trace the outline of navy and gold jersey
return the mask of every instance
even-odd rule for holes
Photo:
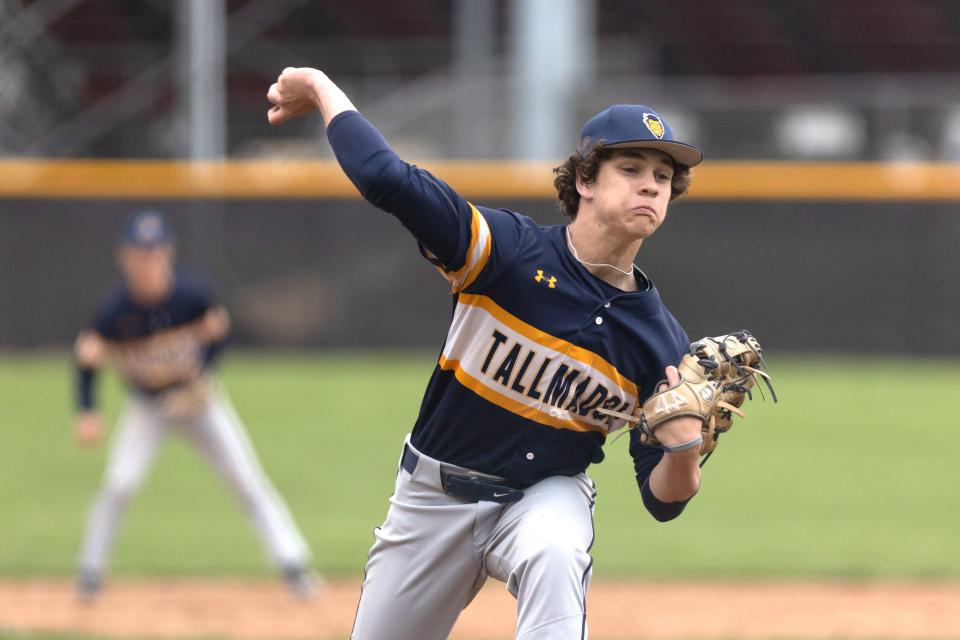
[[[450,283],[455,303],[450,327],[413,430],[412,444],[427,455],[447,462],[504,477],[521,488],[553,475],[573,475],[602,460],[605,436],[624,425],[596,411],[601,407],[629,413],[653,392],[666,367],[677,364],[688,348],[689,338],[663,304],[655,286],[638,270],[642,291],[624,292],[595,277],[572,256],[567,245],[565,226],[541,226],[519,213],[473,205],[430,173],[401,161],[362,115],[352,111],[338,115],[328,126],[328,137],[344,171],[370,203],[397,216],[419,241],[421,251]],[[659,449],[641,446],[635,437],[630,446],[639,480],[645,480],[663,453]]]
[[[131,388],[150,393],[155,393],[195,379],[209,364],[216,347],[202,340],[195,324],[214,306],[213,296],[207,286],[192,278],[177,273],[171,294],[166,301],[152,306],[139,305],[130,295],[126,287],[121,284],[101,302],[91,327],[109,343],[111,354],[116,361],[121,376]]]

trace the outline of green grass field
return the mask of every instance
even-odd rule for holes
[[[952,459],[960,444],[956,418],[941,409],[960,386],[960,362],[857,358],[843,360],[781,357],[770,362],[781,403],[756,401],[748,405],[749,420],[738,422],[705,468],[702,492],[678,521],[659,525],[642,509],[624,437],[607,445],[607,461],[590,470],[599,490],[596,514],[595,577],[661,576],[692,577],[959,578],[960,556],[954,551],[960,531],[960,472]],[[232,353],[223,364],[224,380],[269,473],[313,547],[318,570],[331,576],[360,576],[374,527],[384,518],[403,436],[412,425],[433,360],[429,354],[391,353],[272,354]],[[71,433],[71,373],[66,355],[0,354],[0,576],[69,575],[85,516],[102,472],[106,448],[87,452],[74,444]],[[127,514],[114,556],[114,573],[142,575],[268,574],[258,540],[218,479],[183,441],[171,437]],[[115,377],[107,376],[101,386],[106,416],[114,418],[123,396]]]

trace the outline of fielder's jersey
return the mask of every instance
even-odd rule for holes
[[[629,413],[652,393],[666,366],[678,363],[690,344],[687,335],[665,307],[656,288],[639,272],[640,292],[624,292],[595,277],[574,258],[567,247],[566,226],[543,226],[513,211],[491,209],[469,203],[436,177],[397,158],[371,125],[355,111],[338,115],[328,126],[328,137],[342,167],[364,196],[375,205],[397,216],[419,241],[422,252],[449,282],[454,296],[453,316],[439,360],[429,383],[412,435],[412,445],[433,458],[506,478],[521,488],[553,475],[574,475],[604,458],[602,446],[608,433],[624,425],[596,411],[599,407]],[[641,446],[634,437],[631,450],[641,485],[662,455],[662,450]]]
[[[209,366],[216,347],[200,340],[194,324],[215,304],[210,290],[200,282],[182,274],[177,274],[171,294],[166,301],[152,306],[143,306],[132,298],[125,286],[120,285],[105,298],[99,306],[91,327],[109,342],[121,376],[130,387],[149,394],[155,394],[194,379]]]

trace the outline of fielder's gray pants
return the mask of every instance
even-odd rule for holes
[[[168,431],[176,428],[200,450],[233,491],[252,522],[274,564],[279,568],[305,566],[309,559],[308,547],[294,524],[286,506],[267,478],[243,427],[224,393],[218,387],[198,415],[182,423],[171,422],[158,402],[136,393],[130,395],[112,438],[104,479],[89,515],[84,539],[78,559],[79,570],[98,573],[104,572],[124,507],[139,487]]]
[[[586,638],[585,597],[593,563],[588,553],[593,541],[592,517],[595,493],[592,481],[585,475],[550,477],[528,488],[520,501],[505,505],[489,502],[472,503],[445,494],[440,485],[440,462],[417,452],[420,458],[412,475],[400,467],[386,522],[375,531],[375,543],[370,552],[352,636],[356,640],[430,640],[447,638],[461,610],[470,603],[489,575],[505,583],[509,592],[518,600],[516,638],[524,640],[544,639],[559,640]]]

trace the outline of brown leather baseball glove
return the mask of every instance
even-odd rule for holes
[[[745,418],[745,413],[740,409],[747,397],[751,397],[757,378],[762,378],[770,391],[773,401],[778,401],[769,376],[760,368],[764,366],[761,345],[747,330],[731,334],[700,339],[691,344],[689,353],[684,356],[677,368],[680,374],[680,381],[671,387],[661,382],[658,391],[649,397],[633,415],[601,410],[611,416],[626,420],[631,427],[640,430],[642,443],[674,452],[699,446],[703,464],[716,448],[720,435],[731,429],[734,415]],[[656,438],[656,429],[667,421],[680,416],[693,416],[702,420],[701,437],[672,447],[663,446]]]

